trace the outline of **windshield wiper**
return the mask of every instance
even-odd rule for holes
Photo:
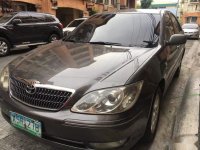
[[[94,44],[107,45],[112,45],[121,46],[123,44],[119,43],[109,42],[98,41],[96,42],[89,42],[90,44]]]
[[[153,40],[155,41],[144,41],[142,42],[149,44],[146,46],[151,47],[155,47],[153,46],[157,45],[157,41]]]

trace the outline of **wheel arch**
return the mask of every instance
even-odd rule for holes
[[[5,38],[7,40],[8,40],[9,43],[12,48],[13,46],[12,41],[4,32],[0,32],[0,37]]]

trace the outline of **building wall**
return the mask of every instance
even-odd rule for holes
[[[196,23],[200,26],[200,12],[187,12],[189,13],[184,13],[182,17],[182,21],[183,23],[187,23],[187,18],[190,17],[190,18],[193,17],[197,17]]]
[[[136,0],[120,0],[120,4],[122,9],[131,8],[129,9],[134,8],[136,7]]]
[[[43,12],[50,13],[55,15],[56,13],[56,9],[58,8],[53,8],[52,4],[50,0],[11,0],[14,2],[23,2],[32,4],[36,5],[37,11],[39,12]],[[71,8],[80,9],[78,10],[86,11],[85,2],[86,1],[80,0],[57,0],[57,7],[64,7]]]
[[[200,3],[198,2],[190,2],[190,0],[180,0],[179,7],[180,5],[179,10],[179,11],[181,15],[181,21],[182,23],[186,23],[193,22],[196,20],[196,23],[198,23],[200,27]],[[192,17],[193,19],[191,19]],[[195,18],[196,18],[195,20],[194,19]]]

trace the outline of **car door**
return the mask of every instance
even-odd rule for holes
[[[166,69],[165,76],[166,82],[167,80],[166,86],[168,86],[173,77],[176,70],[179,64],[181,59],[182,59],[183,49],[183,45],[169,45],[165,46],[163,51],[165,52],[166,56]],[[169,42],[170,37],[174,34],[178,34],[182,33],[182,30],[177,20],[171,13],[168,12],[164,14],[164,36],[165,44],[168,40]]]
[[[13,39],[13,44],[16,45],[29,44],[30,42],[33,31],[32,30],[31,17],[27,14],[29,13],[24,12],[22,13],[20,13],[15,16],[12,20],[16,19],[20,19],[21,21],[21,23],[14,25],[12,22],[12,21],[7,25],[6,26],[7,30],[10,32]]]
[[[37,34],[34,34],[33,37],[33,41],[36,42],[42,42],[47,41],[46,36],[47,38],[47,31],[45,30],[48,30],[48,26],[46,22],[45,23],[45,18],[44,14],[40,13],[30,13],[31,18],[32,16],[32,20],[34,23],[34,30],[37,31]]]

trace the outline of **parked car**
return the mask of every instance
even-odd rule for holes
[[[182,59],[184,55],[186,38],[179,23],[174,15],[168,11],[164,10],[147,10],[112,12],[93,15],[83,23],[66,38],[46,45],[39,48],[24,56],[21,56],[10,63],[3,69],[0,78],[0,83],[1,109],[3,117],[13,126],[27,132],[43,141],[46,141],[64,145],[68,148],[83,150],[88,149],[123,149],[121,150],[130,149],[142,137],[149,142],[154,138],[159,117],[161,100],[174,77],[178,77],[180,72]]]
[[[67,35],[68,35],[68,33],[72,32],[75,28],[79,26],[82,22],[86,20],[88,18],[78,18],[76,19],[75,19],[72,21],[64,28],[63,29],[64,36]]]
[[[185,34],[188,38],[194,38],[199,39],[199,28],[198,24],[194,23],[185,23],[187,24],[183,24],[182,27]]]
[[[0,18],[0,56],[4,56],[8,54],[12,48],[19,47],[29,46],[31,47],[51,42],[55,40],[57,40],[63,37],[62,26],[62,25],[56,17],[52,15],[48,14],[33,12],[16,12],[8,14],[7,14]]]

